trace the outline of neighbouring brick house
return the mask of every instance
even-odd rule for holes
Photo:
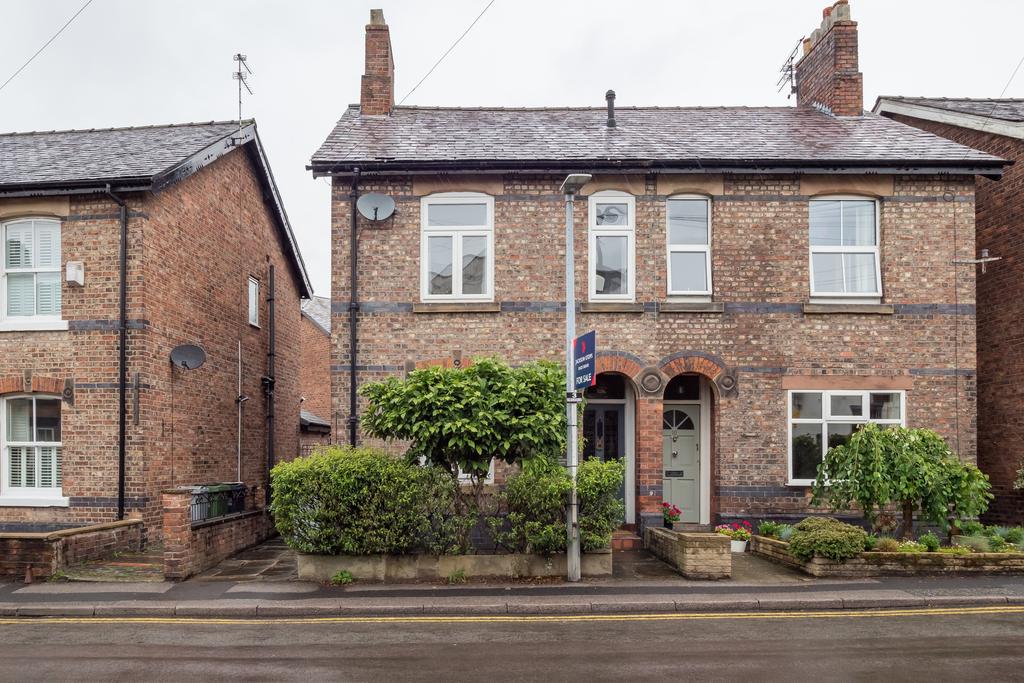
[[[330,337],[331,311],[329,298],[315,296],[302,303],[302,317],[300,325],[301,345],[300,388],[301,394],[300,425],[300,449],[303,456],[311,453],[317,446],[329,444],[331,440],[331,423],[328,419],[332,414],[331,406]]]
[[[0,136],[0,407],[0,528],[57,527],[142,516],[152,533],[160,534],[161,489],[214,481],[241,481],[250,486],[266,484],[268,461],[293,457],[298,453],[300,299],[310,295],[309,281],[253,122],[216,122],[134,128],[6,134]],[[207,362],[197,369],[172,368],[170,350],[185,343],[203,347]],[[274,440],[268,449],[269,426],[274,425]]]
[[[978,178],[976,192],[976,244],[977,258],[984,256],[982,249],[1002,260],[988,264],[977,277],[978,464],[990,477],[996,497],[986,517],[993,523],[1016,524],[1024,522],[1024,492],[1011,488],[1018,468],[1024,463],[1024,358],[1021,351],[1024,327],[1024,207],[1024,99],[973,99],[902,97],[879,97],[874,112],[1017,163],[1007,167],[1002,181]]]
[[[793,515],[809,510],[809,483],[827,446],[842,441],[867,420],[938,429],[965,458],[975,458],[974,270],[952,262],[973,256],[975,175],[999,176],[1003,160],[863,111],[855,23],[844,0],[827,9],[795,68],[797,107],[617,108],[611,92],[607,108],[478,108],[394,106],[390,30],[376,9],[366,30],[366,67],[359,104],[350,106],[310,162],[313,175],[332,177],[333,422],[346,426],[366,407],[351,404],[351,387],[402,373],[418,364],[493,354],[512,362],[564,358],[564,197],[558,189],[569,172],[594,174],[574,204],[577,331],[596,330],[598,382],[587,394],[584,456],[622,459],[626,465],[626,524],[658,523],[663,499],[682,506],[685,521],[707,523],[723,517]],[[373,223],[354,212],[353,200],[367,193],[386,193],[398,205],[392,217]]]

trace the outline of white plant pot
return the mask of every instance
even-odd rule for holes
[[[746,551],[747,541],[745,540],[731,540],[731,552],[736,553],[742,553]]]

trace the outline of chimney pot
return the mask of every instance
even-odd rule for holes
[[[614,115],[614,106],[616,94],[615,94],[614,90],[609,89],[606,93],[607,111],[608,118],[607,119],[607,127],[612,128],[616,127],[616,123]]]

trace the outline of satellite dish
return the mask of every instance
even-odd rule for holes
[[[362,216],[370,220],[375,221],[385,220],[393,214],[395,209],[395,201],[389,196],[377,193],[369,193],[358,198],[356,205],[358,210]]]
[[[196,345],[187,344],[177,346],[171,351],[170,358],[173,365],[186,370],[196,369],[203,365],[206,359],[206,353],[201,347]]]

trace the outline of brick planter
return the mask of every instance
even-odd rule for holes
[[[799,561],[789,553],[789,543],[761,536],[754,536],[751,541],[751,551],[775,562],[798,569],[812,576],[854,578],[891,575],[908,575],[978,573],[1009,574],[1024,573],[1024,553],[973,553],[969,555],[950,555],[938,553],[865,552],[856,557],[840,562],[817,556],[806,562]]]
[[[461,571],[465,577],[499,577],[510,578],[566,576],[566,558],[564,554],[557,554],[550,557],[522,554],[480,555],[316,555],[299,553],[298,558],[298,579],[326,582],[339,572],[347,571],[356,579],[383,581],[431,580],[442,579]],[[581,575],[589,577],[604,577],[612,575],[612,550],[583,553],[581,557]]]
[[[657,527],[646,527],[644,533],[644,541],[646,546],[653,554],[671,565],[685,577],[696,579],[721,579],[730,577],[732,564],[731,539],[721,534],[713,533],[695,533],[675,531]]]

